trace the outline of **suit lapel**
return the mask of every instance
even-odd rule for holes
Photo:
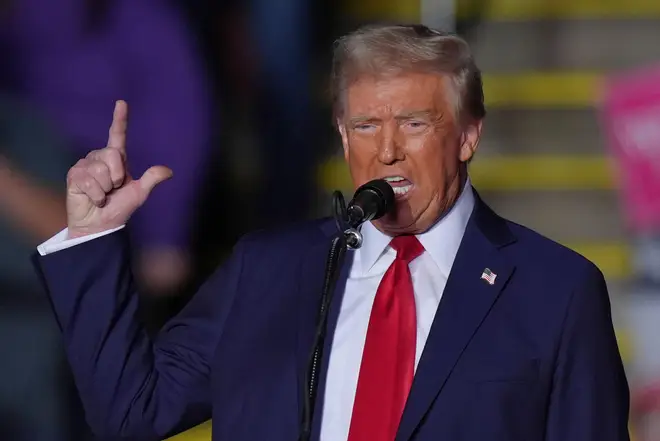
[[[418,367],[396,439],[398,441],[408,440],[422,420],[441,390],[459,358],[504,288],[514,269],[502,256],[498,249],[514,241],[504,221],[496,215],[479,199],[477,194],[475,207],[456,257],[437,311]],[[480,277],[486,268],[496,275],[492,285]]]
[[[323,238],[302,257],[300,266],[297,338],[296,353],[299,405],[299,415],[302,415],[302,400],[306,392],[305,375],[311,353],[323,286],[327,258],[334,229],[334,223],[323,224]],[[319,377],[312,431],[312,440],[318,439],[320,432],[320,425],[323,406],[323,399],[331,346],[335,328],[337,324],[340,307],[351,266],[353,253],[348,251],[341,268],[328,313],[327,334],[324,342],[323,357]]]

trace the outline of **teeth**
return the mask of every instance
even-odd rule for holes
[[[392,177],[387,177],[383,179],[389,182],[397,182],[402,181],[406,178],[399,176],[390,176]]]
[[[405,195],[412,187],[412,185],[405,185],[407,186],[393,187],[393,190],[395,194],[396,195]]]

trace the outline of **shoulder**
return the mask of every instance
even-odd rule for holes
[[[240,282],[243,287],[251,287],[256,295],[263,292],[273,292],[275,287],[293,280],[299,280],[301,268],[308,262],[316,262],[310,267],[322,269],[325,257],[330,246],[332,234],[335,230],[334,221],[329,218],[295,223],[280,227],[262,229],[247,234],[238,241],[229,259],[232,273],[239,274]]]
[[[562,338],[573,338],[587,326],[602,331],[611,324],[611,310],[609,294],[605,279],[599,268],[591,261],[582,255],[531,229],[510,221],[505,221],[516,241],[499,250],[514,269],[500,300],[498,308],[504,311],[512,324],[521,329],[542,348],[549,350],[548,356],[554,356]]]
[[[596,264],[581,254],[529,228],[511,221],[504,220],[516,239],[515,245],[503,250],[516,266],[516,271],[521,273],[528,284],[534,284],[539,287],[551,288],[552,293],[556,295],[563,292],[570,296],[574,292],[596,287],[605,289],[605,280],[603,274]],[[545,288],[538,291],[547,291]]]
[[[564,288],[568,288],[584,279],[602,279],[602,274],[595,264],[579,253],[527,227],[505,218],[498,214],[481,199],[477,193],[477,198],[472,221],[485,236],[494,244],[505,259],[516,268],[516,275],[528,275],[529,281],[539,286],[548,286]]]
[[[329,244],[334,231],[334,221],[330,218],[321,218],[319,219],[297,222],[283,226],[258,230],[247,234],[239,240],[237,247],[255,253],[272,255],[273,251],[301,253],[312,247],[326,243]]]

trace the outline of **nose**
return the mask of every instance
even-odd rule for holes
[[[383,132],[379,145],[378,156],[379,161],[384,164],[390,165],[405,158],[403,147],[403,143],[398,140],[396,135],[396,131],[385,129]]]

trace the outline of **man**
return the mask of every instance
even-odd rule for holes
[[[336,118],[346,159],[356,187],[374,178],[385,178],[393,185],[397,197],[394,212],[363,226],[364,246],[350,253],[329,310],[329,335],[320,375],[318,403],[313,421],[313,438],[328,441],[478,440],[627,441],[628,389],[612,326],[607,290],[601,272],[589,261],[525,228],[496,216],[480,199],[469,183],[466,166],[477,150],[484,114],[481,77],[464,40],[417,25],[365,27],[341,39],[336,47],[333,77]],[[305,384],[303,380],[313,337],[329,242],[335,231],[334,221],[326,219],[272,232],[255,233],[240,241],[228,262],[215,273],[179,316],[170,321],[152,342],[135,317],[135,285],[127,263],[129,246],[123,225],[155,186],[172,175],[168,168],[156,165],[135,181],[125,172],[127,106],[117,103],[107,147],[93,152],[71,169],[68,178],[68,228],[39,247],[38,265],[47,284],[91,425],[103,436],[154,441],[213,417],[213,440],[297,440]]]

